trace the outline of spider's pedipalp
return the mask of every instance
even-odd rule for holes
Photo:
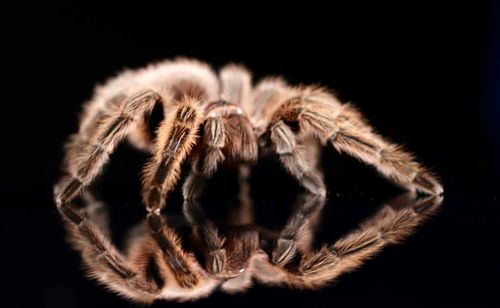
[[[313,237],[313,229],[312,225],[314,225],[318,216],[326,202],[325,195],[316,195],[308,193],[304,193],[297,198],[298,202],[297,207],[291,217],[287,222],[285,226],[280,233],[275,247],[272,252],[272,257],[271,259],[273,263],[282,267],[289,263],[294,257],[298,250],[299,251],[303,252],[311,249],[311,244]]]
[[[290,127],[280,120],[272,124],[270,138],[274,145],[276,153],[277,153],[282,164],[289,173],[295,177],[301,184],[305,188],[312,194],[326,196],[326,189],[320,172],[306,159],[306,155],[297,143],[295,134]]]
[[[226,133],[224,121],[221,116],[209,116],[203,124],[204,128],[204,135],[201,142],[201,152],[197,157],[193,159],[191,170],[183,185],[183,194],[184,200],[197,200],[202,193],[207,180],[215,171],[220,163],[221,163],[225,160],[225,156],[223,153],[223,149],[226,144]]]
[[[206,147],[203,151],[200,158],[201,162],[201,171],[204,175],[208,176],[212,175],[215,171],[218,165],[225,159],[225,155],[223,153],[223,149],[226,145],[226,130],[224,120],[220,117],[210,117],[206,119],[204,125],[204,129],[205,134],[204,139],[204,143]]]
[[[195,199],[185,199],[183,206],[183,211],[193,229],[193,231],[205,255],[205,267],[208,272],[216,275],[225,271],[227,256],[224,246],[226,241],[225,237],[221,236],[216,226],[207,216],[204,210]]]

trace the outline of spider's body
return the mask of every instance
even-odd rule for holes
[[[153,65],[143,69],[124,72],[97,89],[94,98],[86,104],[78,133],[72,136],[67,145],[63,168],[65,175],[56,186],[55,195],[56,203],[65,220],[72,225],[73,235],[93,275],[115,290],[132,298],[148,302],[156,298],[183,298],[196,297],[209,292],[221,277],[232,277],[237,268],[230,269],[231,262],[244,263],[252,258],[251,254],[238,255],[238,250],[252,251],[237,245],[227,248],[224,238],[220,237],[213,226],[203,224],[199,238],[209,238],[205,241],[207,256],[206,269],[201,268],[181,247],[175,233],[166,225],[159,213],[166,203],[168,194],[177,184],[182,164],[188,162],[193,166],[182,188],[186,203],[196,202],[202,192],[204,183],[223,162],[232,161],[240,165],[258,160],[259,147],[266,147],[276,154],[285,168],[312,195],[323,199],[327,192],[318,168],[316,155],[319,144],[332,144],[335,148],[377,168],[379,172],[393,182],[407,189],[433,195],[442,193],[442,186],[411,155],[380,137],[351,105],[340,103],[330,92],[318,87],[291,87],[278,77],[265,79],[253,87],[250,73],[242,67],[231,65],[224,67],[217,75],[208,65],[195,61],[182,59]],[[146,245],[131,251],[129,264],[90,222],[71,206],[72,202],[100,171],[117,145],[126,137],[137,147],[153,153],[144,169],[142,192],[143,202],[148,213],[149,240]],[[285,255],[294,253],[293,241],[285,239],[276,246],[280,253],[272,257],[274,264],[284,264],[291,259]],[[163,107],[164,119],[157,128],[155,137],[148,131],[148,118],[156,103]],[[151,258],[155,259],[165,284],[164,288],[158,279],[149,279],[144,275]]]

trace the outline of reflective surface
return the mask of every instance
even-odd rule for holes
[[[365,306],[368,302],[378,306],[399,307],[402,301],[411,300],[417,306],[444,305],[448,303],[465,306],[491,302],[495,284],[490,283],[498,274],[498,251],[493,243],[497,242],[499,219],[499,202],[492,182],[463,182],[462,175],[480,175],[478,167],[452,168],[443,163],[440,174],[445,186],[444,202],[432,216],[401,244],[388,246],[354,271],[340,275],[335,281],[316,290],[299,290],[282,285],[279,278],[274,285],[262,285],[262,278],[243,292],[229,295],[220,288],[210,295],[195,302],[200,305],[237,305],[251,307],[258,303],[280,303],[304,305],[311,301],[340,306]],[[7,307],[17,307],[23,303],[53,307],[88,307],[97,306],[136,307],[130,301],[121,298],[85,276],[80,255],[70,247],[63,225],[52,201],[52,185],[57,180],[59,159],[55,156],[45,158],[49,165],[28,163],[33,170],[51,180],[41,181],[26,194],[24,178],[10,173],[9,192],[5,197],[0,220],[7,249],[2,256],[5,261],[8,280],[0,292]],[[382,179],[372,170],[351,159],[341,157],[326,149],[324,156],[327,183],[329,189],[326,204],[320,209],[311,251],[319,251],[323,244],[332,245],[356,229],[363,221],[372,219],[398,191]],[[131,238],[130,232],[145,219],[145,212],[140,202],[140,180],[137,176],[146,157],[125,145],[120,148],[94,188],[108,213],[102,221],[108,224],[113,242],[122,251],[127,251],[127,239]],[[251,180],[252,219],[259,228],[259,237],[271,239],[258,244],[270,261],[280,233],[293,215],[297,197],[302,189],[273,161],[264,161],[253,169]],[[200,202],[208,217],[216,223],[222,235],[230,237],[232,233],[227,221],[238,217],[239,187],[236,175],[231,172],[221,172],[208,185],[205,198]],[[208,268],[199,245],[190,240],[193,230],[182,213],[183,204],[180,192],[176,190],[163,213],[167,222],[183,238],[183,249],[194,252],[202,267]],[[27,281],[38,286],[30,292],[33,296],[21,296]],[[167,303],[160,301],[153,307],[176,306],[175,302]],[[34,151],[45,146],[41,143],[32,143],[28,146]],[[258,279],[254,269],[252,275]]]
[[[1,251],[0,307],[138,307],[85,277],[80,254],[70,248],[65,231],[53,203],[52,186],[59,177],[63,141],[77,129],[77,115],[84,101],[90,97],[92,87],[126,67],[138,67],[150,62],[182,55],[200,58],[217,66],[232,61],[250,66],[256,80],[270,74],[281,74],[293,83],[319,83],[334,90],[343,101],[353,102],[380,133],[403,145],[440,176],[445,189],[445,198],[437,213],[401,244],[387,246],[376,256],[352,272],[342,274],[332,283],[317,290],[299,290],[278,285],[270,286],[257,282],[244,292],[230,295],[219,290],[193,303],[159,302],[152,307],[181,307],[192,306],[225,307],[493,307],[498,306],[500,200],[499,189],[500,179],[498,117],[498,37],[498,11],[487,1],[465,2],[367,3],[306,1],[298,5],[239,3],[148,1],[95,6],[87,2],[62,1],[50,3],[11,3],[6,13],[16,21],[5,20],[3,73],[7,82],[2,108],[2,166],[0,174],[0,225]],[[333,244],[376,213],[383,203],[400,192],[362,164],[325,149],[322,162],[328,193],[312,243],[313,251],[318,251],[323,244]],[[126,251],[127,232],[143,220],[146,214],[140,202],[140,172],[147,156],[125,147],[119,149],[96,187],[109,213],[107,220],[113,240],[120,250]],[[294,200],[301,190],[294,181],[284,174],[276,161],[262,162],[252,170],[251,186],[254,220],[261,228],[279,234],[292,215]],[[230,233],[223,227],[238,203],[236,177],[230,176],[212,180],[201,204],[225,236]],[[167,221],[183,239],[189,239],[192,229],[182,216],[182,200],[176,192],[164,212]],[[259,245],[271,261],[273,241]],[[182,245],[188,252],[199,249],[187,240]],[[196,256],[206,268],[202,251]]]
[[[218,289],[230,293],[244,292],[255,283],[304,289],[317,289],[327,285],[340,275],[361,266],[365,261],[381,251],[384,246],[400,242],[413,233],[416,228],[439,208],[443,197],[436,196],[419,198],[412,193],[405,193],[387,202],[370,217],[332,243],[315,242],[315,232],[320,226],[320,219],[325,202],[325,198],[307,194],[299,194],[296,198],[294,208],[281,229],[269,229],[256,223],[249,195],[241,198],[242,203],[234,205],[232,218],[224,221],[209,216],[202,204],[195,201],[186,201],[183,205],[184,215],[178,218],[182,223],[186,219],[188,231],[176,246],[163,251],[153,239],[145,221],[134,228],[125,239],[128,262],[135,271],[146,280],[143,286],[136,287],[118,278],[109,278],[116,274],[99,264],[101,257],[88,257],[88,250],[94,249],[80,230],[68,224],[70,237],[87,262],[86,267],[92,269],[91,275],[99,278],[104,285],[135,301],[148,302],[155,299],[178,300],[193,300],[207,296]],[[104,205],[86,193],[84,197],[86,204],[80,211],[105,234],[109,236],[109,222]],[[190,259],[182,274],[197,280],[191,287],[182,287],[179,282],[185,278],[172,271],[172,258],[176,260],[181,253],[196,256]],[[166,216],[165,232],[172,232],[178,235],[182,225],[170,227]],[[146,294],[141,294],[147,282],[159,290]],[[248,192],[248,187],[242,187],[242,192]],[[192,246],[186,247],[190,238]]]

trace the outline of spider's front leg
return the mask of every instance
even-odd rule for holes
[[[317,252],[308,254],[301,262],[298,268],[300,274],[292,278],[299,287],[315,288],[326,284],[345,272],[351,271],[358,267],[380,251],[383,247],[400,242],[414,231],[416,227],[437,211],[442,202],[442,196],[428,196],[424,198],[416,198],[412,192],[401,195],[391,200],[371,218],[361,224],[359,228],[338,240],[332,245],[325,246]]]
[[[275,136],[274,140],[278,153],[287,151],[295,145],[291,137],[292,131],[286,123],[292,123],[298,125],[301,135],[313,135],[325,143],[329,142],[340,152],[344,152],[374,167],[389,180],[411,191],[417,191],[432,195],[442,194],[443,188],[436,178],[415,160],[413,156],[397,145],[389,143],[373,131],[358,111],[348,104],[342,105],[331,95],[320,89],[308,89],[302,90],[302,94],[283,103],[275,113],[271,125],[271,129]],[[285,161],[285,166],[289,165]]]
[[[431,195],[439,195],[443,193],[443,187],[432,173],[430,172],[415,159],[413,155],[407,152],[397,144],[391,144],[379,135],[373,132],[372,129],[355,108],[349,105],[342,105],[340,115],[335,119],[336,127],[329,139],[331,143],[339,152],[344,152],[367,164],[374,166],[380,173],[395,183],[411,191],[417,191]]]
[[[316,288],[326,285],[340,275],[358,267],[386,246],[400,241],[412,233],[415,228],[437,210],[442,201],[442,196],[430,196],[418,200],[413,193],[406,193],[392,200],[372,217],[360,225],[360,227],[338,240],[333,245],[325,245],[315,252],[306,246],[299,252],[300,262],[286,266],[289,262],[260,262],[255,273],[259,280],[268,284],[279,284],[283,283],[300,288]],[[309,234],[303,231],[294,237],[294,242],[299,242]],[[273,257],[282,250],[278,244],[273,252]],[[301,227],[307,229],[313,225],[309,224]],[[290,222],[288,226],[294,226]],[[303,223],[309,220],[302,220]]]
[[[192,266],[191,257],[183,251],[175,232],[166,225],[160,213],[166,202],[167,195],[175,186],[178,180],[181,166],[197,141],[198,135],[198,130],[202,120],[202,114],[199,101],[193,98],[185,97],[177,103],[177,107],[163,120],[158,129],[153,156],[144,168],[142,194],[144,203],[148,212],[147,221],[152,235],[163,255],[165,261],[169,266],[181,287],[186,288],[192,287],[198,283],[199,279],[196,271]]]

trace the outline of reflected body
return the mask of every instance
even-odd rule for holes
[[[379,252],[387,245],[398,243],[413,233],[417,227],[438,210],[442,202],[442,196],[419,198],[413,193],[405,193],[387,202],[371,217],[333,243],[324,243],[318,250],[312,246],[325,202],[324,198],[305,193],[297,197],[294,209],[282,230],[269,230],[252,222],[252,209],[245,205],[239,207],[237,220],[229,221],[222,234],[213,219],[209,218],[202,205],[195,202],[184,202],[183,209],[189,230],[190,250],[186,250],[189,262],[190,275],[196,278],[196,286],[188,289],[179,284],[165,258],[169,257],[156,248],[158,244],[148,229],[146,221],[134,228],[127,239],[126,258],[136,268],[143,279],[157,288],[156,293],[150,295],[127,289],[121,289],[118,283],[95,271],[91,246],[86,241],[87,235],[70,223],[66,223],[70,240],[82,255],[84,263],[89,267],[91,274],[113,290],[136,301],[148,303],[157,299],[180,300],[193,300],[207,296],[218,290],[230,293],[243,292],[256,283],[267,285],[280,285],[296,288],[316,289],[327,285],[342,274],[355,269]],[[90,193],[85,193],[86,204],[79,212],[104,235],[109,236],[107,212],[102,202],[94,200]],[[179,237],[177,245],[184,250]],[[167,231],[176,234],[172,227]]]

